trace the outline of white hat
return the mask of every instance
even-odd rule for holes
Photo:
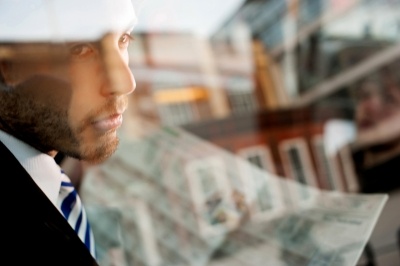
[[[131,0],[28,0],[0,0],[0,42],[52,42],[81,40],[98,40],[105,34],[109,32],[118,32],[132,30],[137,20],[136,15]]]

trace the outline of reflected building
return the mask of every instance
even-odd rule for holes
[[[400,146],[398,141],[400,134],[399,118],[400,88],[400,48],[398,39],[400,35],[400,1],[358,0],[343,1],[339,0],[247,0],[208,41],[188,33],[139,33],[131,52],[131,67],[139,84],[134,96],[135,105],[141,116],[157,124],[179,126],[217,145],[246,159],[255,165],[271,173],[319,188],[356,193],[388,192],[399,188],[398,170]],[[348,130],[339,126],[328,132],[332,121],[349,124],[352,132],[339,143],[335,139],[339,136],[348,134]]]

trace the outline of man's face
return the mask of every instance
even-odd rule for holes
[[[127,95],[135,89],[135,82],[128,65],[128,55],[127,50],[130,39],[129,33],[107,35],[100,43],[67,43],[63,48],[60,56],[56,60],[52,55],[33,60],[10,60],[2,63],[0,69],[4,78],[10,89],[1,91],[0,124],[4,130],[20,138],[43,152],[61,151],[67,155],[95,163],[100,162],[109,157],[117,149],[118,141],[116,130],[122,124],[122,114],[127,107]]]

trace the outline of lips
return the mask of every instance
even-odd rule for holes
[[[97,130],[104,133],[109,131],[114,130],[121,126],[122,122],[123,119],[121,114],[114,114],[116,115],[112,115],[103,119],[101,119],[95,120],[92,124],[96,130]]]

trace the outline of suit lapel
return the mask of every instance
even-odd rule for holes
[[[58,210],[37,185],[11,152],[7,148],[4,144],[0,142],[1,174],[1,186],[9,190],[0,194],[0,202],[8,202],[8,204],[3,204],[3,209],[10,217],[14,217],[9,226],[14,227],[28,227],[31,225],[37,225],[48,230],[45,235],[50,235],[53,242],[55,238],[64,247],[73,248],[76,255],[81,254],[81,256],[91,256],[89,252],[72,228]],[[93,265],[98,265],[93,261]]]

